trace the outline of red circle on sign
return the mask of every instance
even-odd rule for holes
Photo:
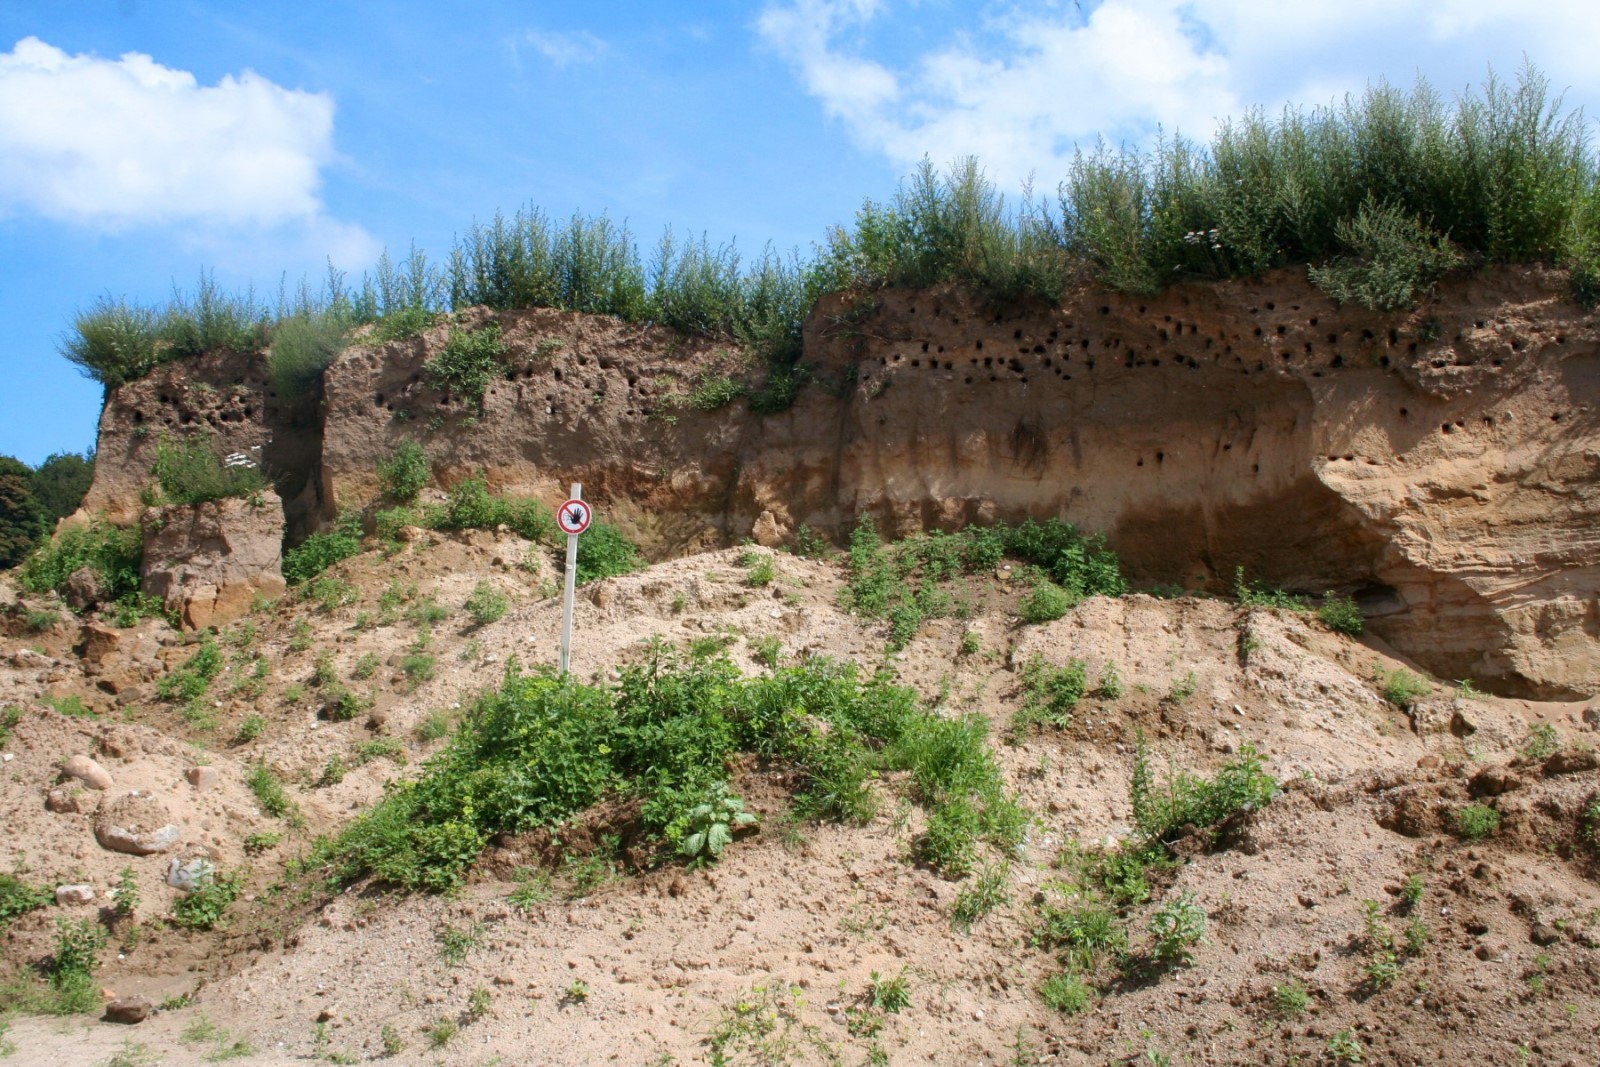
[[[588,528],[592,519],[592,510],[587,502],[577,499],[568,499],[557,512],[557,522],[562,531],[573,536],[581,534]]]

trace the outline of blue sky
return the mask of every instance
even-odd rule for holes
[[[1490,66],[1510,79],[1528,58],[1569,102],[1600,114],[1600,4],[1567,0],[1520,6],[1484,0],[1110,0],[959,3],[936,0],[772,0],[766,3],[387,3],[259,4],[215,0],[5,0],[0,18],[0,451],[36,464],[51,452],[92,447],[102,391],[55,352],[76,311],[103,294],[156,303],[210,269],[221,285],[274,296],[281,277],[321,279],[328,259],[356,277],[387,247],[402,254],[412,241],[439,257],[471,220],[532,203],[559,217],[577,209],[627,220],[648,245],[667,224],[756,252],[767,242],[804,252],[867,197],[884,198],[924,154],[938,163],[975,153],[1003,189],[1054,190],[1076,143],[1150,139],[1158,125],[1200,139],[1246,107],[1327,104],[1381,77],[1408,86],[1420,73],[1446,94],[1480,82]]]

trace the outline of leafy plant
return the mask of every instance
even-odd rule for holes
[[[751,563],[745,579],[745,585],[757,588],[768,586],[772,581],[775,573],[773,558],[769,555],[761,555]]]
[[[737,830],[754,825],[758,821],[755,815],[744,811],[742,799],[728,793],[725,783],[718,783],[711,790],[705,799],[687,813],[678,852],[692,862],[714,862],[733,839],[733,835]]]
[[[1124,695],[1125,687],[1114,661],[1108,660],[1103,667],[1095,691],[1096,695],[1105,699],[1114,700],[1120,699]]]
[[[1531,727],[1520,747],[1521,754],[1527,759],[1536,761],[1545,759],[1560,749],[1561,745],[1560,734],[1552,724],[1540,723]]]
[[[133,918],[140,904],[140,897],[137,879],[134,869],[130,866],[126,866],[120,870],[115,886],[112,891],[113,899],[113,914],[118,921],[126,921]]]
[[[1493,808],[1482,804],[1469,804],[1457,809],[1455,816],[1455,830],[1458,835],[1468,840],[1481,840],[1491,835],[1498,830],[1501,822],[1501,814]]]
[[[1355,1037],[1353,1030],[1346,1029],[1331,1036],[1326,1043],[1325,1048],[1330,1060],[1338,1064],[1358,1064],[1364,1061],[1364,1053],[1361,1044]]]
[[[751,642],[751,655],[754,660],[770,669],[776,669],[781,659],[782,651],[782,642],[774,635],[768,635]]]
[[[0,875],[0,929],[7,925],[10,921],[28,912],[54,903],[54,893],[43,887],[29,886],[14,875]]]
[[[1246,582],[1244,567],[1236,567],[1234,589],[1235,597],[1241,606],[1248,608],[1261,608],[1302,612],[1310,610],[1310,602],[1307,598],[1269,587],[1260,581]]]
[[[1063,588],[1048,580],[1042,580],[1034,586],[1031,592],[1023,598],[1019,605],[1019,614],[1025,623],[1035,624],[1061,619],[1076,603]]]
[[[872,1008],[891,1014],[896,1014],[910,1006],[909,981],[903,968],[900,973],[892,978],[882,978],[877,971],[871,972],[867,995],[867,999]]]
[[[481,411],[487,388],[498,372],[506,351],[498,324],[492,323],[476,331],[452,330],[446,342],[437,355],[428,361],[425,368],[435,386],[457,401]]]
[[[293,806],[288,796],[281,778],[264,762],[257,762],[250,771],[246,783],[266,813],[275,817],[283,817],[289,814]]]
[[[400,504],[412,504],[431,479],[431,472],[426,453],[417,441],[407,440],[397,447],[388,459],[380,460],[378,466],[380,489],[385,499]]]
[[[1364,616],[1352,597],[1339,597],[1330,592],[1325,595],[1322,605],[1317,610],[1317,617],[1331,630],[1353,637],[1362,635],[1364,628]]]
[[[58,918],[56,922],[57,935],[48,971],[49,981],[58,998],[54,1007],[60,1014],[71,1014],[91,1010],[99,1004],[98,987],[93,976],[99,952],[107,945],[106,931],[90,920]]]
[[[1150,931],[1154,939],[1151,955],[1155,962],[1164,966],[1187,965],[1191,960],[1191,948],[1204,940],[1205,912],[1195,902],[1192,894],[1184,893],[1157,910],[1151,918]]]
[[[1300,1015],[1310,1006],[1310,995],[1304,984],[1293,978],[1281,984],[1273,986],[1271,990],[1271,1003],[1274,1012],[1283,1017],[1292,1017]]]
[[[233,497],[250,497],[263,491],[269,483],[256,462],[248,459],[223,461],[202,435],[194,435],[175,443],[164,437],[158,444],[152,473],[159,483],[164,498],[173,503],[190,505]]]
[[[1079,975],[1069,970],[1050,975],[1040,984],[1039,994],[1046,1007],[1061,1014],[1075,1015],[1083,1011],[1093,1002],[1095,991]]]
[[[202,637],[199,645],[181,667],[161,679],[157,687],[158,695],[164,700],[182,703],[190,702],[204,696],[213,681],[225,665],[224,654],[213,638],[208,633]]]
[[[1008,884],[1010,876],[1010,866],[1002,861],[985,865],[970,885],[959,890],[951,906],[950,916],[953,928],[968,933],[972,926],[997,908],[1003,906],[1009,899]]]
[[[1207,780],[1178,769],[1170,772],[1165,786],[1158,786],[1150,766],[1146,744],[1141,730],[1136,736],[1135,757],[1130,793],[1136,830],[1142,842],[1152,845],[1169,842],[1187,825],[1209,833],[1233,815],[1257,810],[1271,801],[1278,793],[1277,782],[1263,771],[1263,759],[1249,741],[1241,745],[1238,757],[1221,768],[1214,779]]]
[[[215,869],[191,891],[175,901],[173,907],[174,922],[181,927],[199,930],[211,930],[217,926],[227,908],[242,890],[244,881],[242,873]]]
[[[21,710],[13,705],[2,705],[0,709],[0,746],[3,746],[9,742],[12,730],[20,723],[22,716]]]
[[[283,552],[282,571],[287,582],[292,585],[307,581],[336,563],[360,553],[362,532],[358,517],[350,513],[340,517],[329,530],[311,534],[299,545]]]
[[[1405,668],[1398,668],[1388,674],[1382,685],[1382,696],[1389,702],[1402,707],[1408,706],[1417,698],[1431,693],[1431,687],[1424,679]]]
[[[1024,666],[1022,673],[1023,695],[1021,704],[1012,721],[1013,731],[1019,731],[1035,724],[1046,724],[1062,728],[1070,724],[1073,712],[1088,687],[1085,662],[1072,658],[1064,668],[1049,668],[1038,654],[1034,654]]]
[[[481,626],[494,622],[504,616],[509,606],[509,601],[506,596],[487,581],[479,581],[465,603],[464,607],[476,625]]]

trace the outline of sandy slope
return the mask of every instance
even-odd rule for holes
[[[902,654],[885,655],[883,630],[837,609],[841,566],[778,555],[773,585],[750,589],[736,550],[692,556],[589,588],[580,605],[576,672],[601,677],[658,633],[673,642],[728,632],[730,656],[751,672],[753,642],[775,635],[787,660],[805,652],[885,665],[951,714],[974,709],[996,722],[995,751],[1035,820],[1007,875],[1007,902],[965,933],[952,928],[949,908],[963,888],[905,860],[920,816],[883,782],[885,805],[870,826],[782,828],[782,774],[748,766],[736,789],[764,816],[762,832],[737,843],[714,869],[617,877],[571,900],[559,871],[552,900],[523,910],[508,906],[506,873],[535,860],[526,840],[490,850],[482,874],[454,899],[382,894],[358,887],[331,900],[260,896],[315,833],[335,829],[440,742],[417,742],[412,728],[498,678],[506,660],[551,661],[560,603],[537,595],[549,572],[523,569],[524,546],[512,536],[426,537],[390,560],[370,553],[339,568],[363,599],[325,614],[305,602],[251,617],[258,633],[217,688],[217,727],[200,731],[154,697],[154,684],[115,660],[86,675],[68,649],[74,633],[9,637],[0,653],[0,703],[27,708],[0,773],[1,864],[33,882],[85,881],[104,890],[127,863],[139,872],[144,914],[155,920],[171,906],[163,856],[134,859],[98,847],[88,814],[50,812],[43,802],[62,758],[93,750],[124,788],[152,790],[184,826],[186,845],[252,868],[251,888],[219,935],[190,934],[155,923],[124,960],[105,952],[99,979],[111,991],[164,997],[197,990],[193,1003],[129,1029],[87,1020],[15,1017],[9,1033],[16,1063],[104,1063],[128,1040],[169,1065],[205,1062],[218,1046],[182,1037],[203,1018],[252,1043],[248,1064],[382,1055],[385,1026],[403,1046],[394,1063],[709,1063],[708,1037],[725,1021],[768,1018],[736,1007],[785,1002],[765,1058],[730,1045],[731,1062],[1058,1063],[1330,1063],[1329,1039],[1348,1029],[1371,1063],[1595,1063],[1600,1014],[1600,898],[1596,854],[1580,841],[1580,814],[1600,785],[1595,769],[1555,775],[1515,756],[1533,723],[1550,722],[1568,744],[1596,740],[1582,706],[1458,698],[1440,686],[1409,715],[1380,699],[1373,676],[1401,664],[1381,643],[1348,641],[1308,619],[1197,599],[1092,599],[1055,624],[1021,626],[1004,580],[972,582],[973,619],[931,621]],[[1150,913],[1186,891],[1206,910],[1208,930],[1190,966],[1150,980],[1117,982],[1082,1015],[1058,1016],[1042,1004],[1037,987],[1060,963],[1029,943],[1063,845],[1117,840],[1129,830],[1128,781],[1136,726],[1172,766],[1209,771],[1254,740],[1286,791],[1219,852],[1198,851],[1128,917],[1134,950],[1147,948]],[[1003,742],[1025,663],[1035,653],[1050,663],[1115,661],[1128,692],[1118,701],[1084,701],[1070,727]],[[1426,946],[1383,991],[1363,991],[1363,899],[1376,900],[1399,932],[1398,888],[1411,873],[1423,876]],[[412,691],[396,665],[418,632],[410,622],[355,628],[393,578],[453,611],[432,629],[438,674]],[[317,719],[314,694],[289,705],[284,691],[306,683],[324,650],[344,679],[365,654],[379,657],[374,715],[338,724]],[[307,824],[298,832],[261,813],[243,779],[259,759],[286,777]],[[911,1002],[871,1037],[851,1029],[871,976],[905,974]],[[1450,812],[1491,787],[1505,823],[1494,839],[1470,845],[1447,833]],[[0,939],[9,962],[35,963],[49,951],[56,908],[22,917]],[[483,578],[512,594],[512,612],[481,630],[468,630],[459,605]],[[408,765],[380,757],[320,786],[329,759],[383,735],[403,742]],[[1293,979],[1310,991],[1308,1011],[1281,1019],[1270,1009],[1271,990]],[[101,719],[66,719],[39,706],[42,693],[80,693]],[[272,666],[263,695],[222,696],[259,652]],[[202,760],[220,771],[218,784],[197,792],[183,773]],[[285,831],[276,849],[248,858],[245,834]],[[93,683],[120,670],[126,674],[122,710]],[[266,720],[260,740],[228,743],[249,713]],[[440,950],[447,928],[472,942],[454,966]],[[435,1050],[425,1032],[447,1018],[460,1029]],[[313,627],[309,648],[290,650],[298,619]],[[482,989],[489,1009],[467,1022],[470,995]],[[964,628],[981,636],[977,655],[960,654]]]

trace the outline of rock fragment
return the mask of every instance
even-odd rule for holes
[[[112,776],[104,767],[87,755],[77,754],[68,759],[62,767],[62,774],[80,781],[89,788],[102,791],[109,789],[114,783]]]
[[[135,791],[108,798],[102,802],[96,814],[95,829],[96,838],[103,848],[133,855],[149,855],[168,851],[177,846],[182,838],[182,829],[172,822],[164,805],[153,796]]]
[[[145,1020],[149,1015],[153,1006],[149,999],[137,996],[116,998],[107,1003],[103,1017],[105,1021],[123,1024],[136,1024]]]

